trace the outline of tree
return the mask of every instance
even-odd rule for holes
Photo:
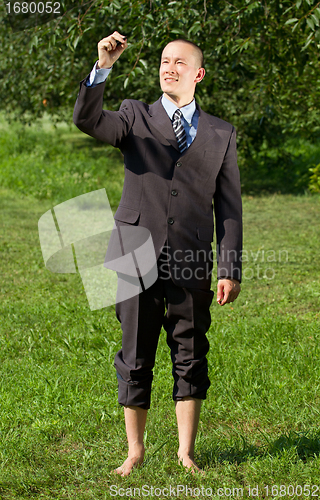
[[[151,103],[159,97],[158,68],[161,50],[165,43],[175,38],[185,37],[202,46],[205,56],[206,78],[197,89],[197,99],[205,110],[232,122],[238,130],[239,156],[243,171],[250,170],[265,150],[264,165],[268,169],[273,162],[267,151],[277,148],[284,167],[290,168],[290,160],[283,146],[286,137],[294,135],[316,138],[319,134],[318,108],[319,90],[320,2],[309,0],[290,1],[268,0],[262,2],[247,0],[221,1],[191,0],[186,4],[177,1],[161,0],[142,1],[120,0],[105,1],[93,0],[86,3],[78,6],[69,3],[63,16],[24,31],[12,31],[4,10],[2,14],[0,76],[1,108],[21,119],[32,120],[47,111],[58,119],[70,120],[79,80],[89,72],[97,57],[96,42],[115,29],[128,36],[129,47],[113,70],[112,85],[106,87],[105,98],[109,109],[117,109],[123,98],[129,96]]]

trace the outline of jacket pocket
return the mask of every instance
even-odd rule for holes
[[[133,224],[137,223],[138,220],[140,215],[140,212],[136,210],[126,207],[120,205],[117,210],[114,217],[115,220],[126,223]]]
[[[211,242],[213,241],[213,226],[201,226],[197,228],[197,236],[200,241],[204,241]]]

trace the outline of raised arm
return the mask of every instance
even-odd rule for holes
[[[87,86],[88,76],[80,83],[80,89],[74,110],[73,117],[74,123],[80,130],[89,135],[112,145],[118,148],[123,138],[128,134],[134,118],[131,105],[127,100],[123,103],[119,112],[108,111],[102,109],[103,103],[103,95],[105,86],[105,82],[92,86]],[[111,35],[104,38],[98,43],[98,69],[110,69],[127,47],[126,37],[116,31]]]

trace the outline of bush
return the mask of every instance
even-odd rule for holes
[[[320,193],[320,163],[314,167],[309,169],[312,175],[311,175],[309,183],[309,190],[313,193]]]

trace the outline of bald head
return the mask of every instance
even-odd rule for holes
[[[193,53],[195,57],[196,61],[196,64],[198,68],[203,68],[204,66],[204,58],[202,50],[194,43],[188,40],[182,39],[178,39],[168,43],[163,50],[171,44],[179,43],[183,44],[187,44],[193,48]]]

